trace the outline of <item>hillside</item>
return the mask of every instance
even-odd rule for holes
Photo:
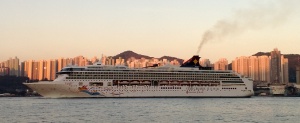
[[[127,51],[125,51],[117,55],[113,56],[113,59],[118,59],[120,57],[126,60],[130,58],[131,57],[133,57],[137,59],[146,58],[144,59],[149,59],[154,58],[149,56],[139,54],[129,50]]]
[[[132,57],[136,58],[137,59],[145,58],[146,59],[151,59],[155,57],[151,57],[146,55],[142,55],[129,50],[127,51],[125,51],[121,53],[114,56],[112,57],[115,59],[119,58],[120,57],[126,60]],[[179,62],[180,63],[182,64],[183,63],[183,59],[178,58],[170,56],[163,56],[157,59],[160,59],[158,60],[167,59],[169,61],[171,61],[175,59],[177,59]]]

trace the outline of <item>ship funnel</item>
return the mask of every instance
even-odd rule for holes
[[[183,63],[180,67],[197,67],[201,70],[210,70],[213,68],[209,67],[202,67],[200,64],[200,59],[199,55],[194,55],[193,57]]]

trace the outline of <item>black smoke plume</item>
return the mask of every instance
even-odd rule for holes
[[[261,29],[267,27],[275,27],[282,24],[287,21],[295,8],[299,5],[299,1],[295,0],[272,0],[274,1],[269,1],[266,3],[262,3],[264,1],[255,1],[260,3],[261,4],[253,4],[253,7],[249,9],[241,9],[237,10],[232,18],[228,19],[219,20],[214,26],[203,33],[202,38],[197,50],[196,54],[199,54],[200,51],[205,44],[211,41],[221,41],[223,37],[237,35],[242,33],[248,30],[256,30]]]

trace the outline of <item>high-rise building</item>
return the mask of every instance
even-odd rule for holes
[[[40,60],[39,63],[39,69],[38,67],[39,75],[39,80],[48,80],[47,75],[47,61],[43,60]]]
[[[28,61],[24,61],[24,76],[25,76],[29,78],[29,80],[33,80],[33,67],[34,61],[32,60],[26,60]]]
[[[297,66],[296,69],[296,83],[299,84],[300,84],[300,66]]]
[[[281,76],[280,74],[281,78],[281,83],[284,84],[288,84],[289,82],[288,67],[288,59],[286,58],[284,58],[283,54],[281,57],[281,72],[280,70]]]
[[[115,61],[111,56],[106,58],[105,65],[115,65]]]
[[[35,81],[39,80],[39,74],[40,70],[39,69],[39,62],[35,61],[34,60],[32,67],[32,80],[37,80]]]
[[[216,63],[215,61],[214,67],[214,70],[228,70],[228,60],[224,58],[219,59]]]
[[[57,69],[58,71],[62,69],[64,66],[65,68],[64,63],[65,59],[63,58],[59,58],[57,61]]]
[[[46,78],[49,80],[54,80],[56,76],[57,68],[57,60],[47,60],[47,68],[46,66],[47,73]]]
[[[81,56],[78,56],[74,58],[74,65],[80,66],[84,66],[89,65],[89,63],[87,59],[85,57]]]
[[[281,82],[281,78],[280,74],[281,70],[281,55],[280,51],[276,48],[272,51],[271,52],[271,72],[270,70],[271,74],[271,83],[276,84],[282,83]]]
[[[271,72],[270,70],[271,76],[270,75],[271,79],[271,83],[274,84],[287,84],[289,82],[288,75],[288,59],[283,56],[277,48],[275,48],[274,51],[271,52]]]
[[[242,57],[237,57],[233,63],[232,65],[233,71],[234,71],[242,75],[249,77],[249,62],[248,64],[249,59],[248,61],[249,58],[245,56],[240,56]]]
[[[249,59],[249,63],[248,61],[249,65],[249,77],[250,77],[254,80],[259,80],[260,79],[259,74],[259,61],[257,57],[258,56],[250,56]]]
[[[203,67],[211,67],[211,63],[209,59],[200,59],[200,65]]]
[[[258,81],[265,82],[270,82],[270,57],[265,55],[261,56],[258,56],[259,68],[259,77]]]
[[[175,60],[170,61],[170,64],[177,66],[180,66],[181,65],[177,59],[173,59]]]
[[[97,62],[99,62],[99,60],[95,55],[91,60],[92,65],[93,64]]]
[[[123,60],[120,56],[117,60],[116,58],[116,62],[115,65],[125,65],[124,62],[125,64],[124,58]]]
[[[20,65],[20,76],[24,77],[25,75],[24,70],[25,72],[25,62],[21,62]]]
[[[106,65],[106,61],[107,57],[106,56],[102,54],[100,62],[104,65]]]
[[[251,77],[254,81],[271,83],[272,84],[284,84],[288,83],[288,59],[281,55],[279,50],[277,49],[273,49],[275,50],[271,52],[271,56],[265,56],[267,55],[259,56],[254,56],[244,57],[244,56],[236,58],[232,63],[232,66],[233,70],[245,76]]]
[[[8,66],[10,70],[10,75],[17,76],[21,75],[19,73],[19,60],[16,56],[14,59],[11,58],[8,60],[9,66]]]
[[[67,59],[63,59],[62,64],[62,68],[60,69],[57,70],[59,71],[63,68],[70,65],[74,65],[75,64],[73,59],[71,58],[65,58]]]
[[[5,75],[16,76],[20,76],[20,71],[19,60],[16,56],[15,58],[10,58],[6,61],[0,63],[0,68],[2,68],[2,70],[7,72],[9,73],[5,73]]]

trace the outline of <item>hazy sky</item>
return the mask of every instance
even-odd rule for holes
[[[55,59],[61,57],[74,57],[80,55],[90,58],[94,56],[100,57],[103,54],[109,56],[115,55],[126,50],[131,50],[138,53],[155,57],[160,57],[164,55],[174,56],[183,59],[187,59],[196,54],[200,43],[203,39],[203,34],[207,32],[212,32],[207,41],[202,45],[199,53],[200,57],[209,59],[213,62],[221,58],[226,58],[230,61],[239,56],[249,56],[259,51],[268,52],[277,47],[284,54],[300,54],[300,10],[297,5],[300,5],[297,0],[283,0],[279,1],[275,0],[102,0],[33,0],[0,0],[0,61],[4,61],[11,57],[17,56],[22,61],[31,59],[35,60],[48,59]]]

